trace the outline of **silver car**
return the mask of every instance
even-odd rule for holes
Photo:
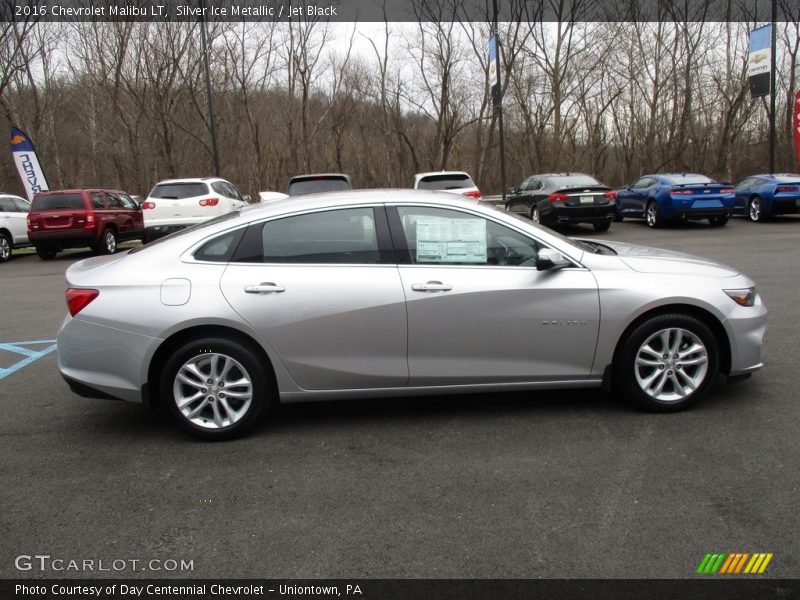
[[[679,253],[612,242],[574,241],[508,213],[442,192],[367,190],[305,196],[247,207],[122,254],[84,259],[66,272],[68,315],[58,336],[59,369],[71,388],[80,395],[166,404],[179,428],[205,439],[230,438],[247,430],[273,402],[538,389],[606,387],[649,410],[674,412],[700,400],[721,372],[733,380],[759,369],[767,312],[750,278],[713,261]]]

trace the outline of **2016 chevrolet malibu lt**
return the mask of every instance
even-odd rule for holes
[[[367,190],[313,195],[243,208],[120,255],[85,259],[66,270],[68,315],[58,336],[59,370],[72,389],[81,395],[166,405],[179,428],[204,439],[230,438],[246,431],[272,403],[326,399],[605,386],[650,411],[682,410],[699,400],[721,373],[735,380],[760,368],[767,311],[751,279],[729,267],[687,254],[611,242],[573,241],[520,217],[445,193],[393,190]]]

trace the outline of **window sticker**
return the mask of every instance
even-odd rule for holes
[[[487,260],[486,223],[485,219],[450,219],[431,217],[423,217],[416,220],[416,262],[439,263],[480,263],[485,264]]]

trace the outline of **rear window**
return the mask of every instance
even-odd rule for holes
[[[680,185],[689,184],[699,184],[714,183],[713,180],[703,175],[688,175],[682,176],[669,176],[664,178],[670,183]]]
[[[33,201],[32,210],[55,210],[78,209],[84,209],[84,204],[83,195],[78,193],[73,194],[55,194],[36,196]]]
[[[159,184],[155,186],[150,194],[150,198],[171,199],[184,199],[208,194],[209,190],[207,184],[200,182],[189,182],[185,183],[179,183]]]
[[[417,189],[428,190],[442,190],[457,189],[475,187],[473,180],[467,174],[444,174],[440,175],[433,175],[424,177],[420,179],[417,185]]]
[[[796,182],[800,181],[800,174],[782,174],[780,175],[774,175],[774,179],[779,182]]]
[[[571,187],[594,186],[600,186],[604,185],[591,176],[585,175],[564,175],[566,176],[552,177],[545,178],[553,187]]]
[[[290,181],[287,193],[291,196],[301,195],[315,193],[337,191],[345,191],[351,189],[349,182],[344,177],[317,176],[312,178],[296,179]]]

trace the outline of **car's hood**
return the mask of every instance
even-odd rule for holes
[[[638,272],[672,274],[714,277],[733,277],[740,273],[731,267],[710,259],[672,250],[609,241],[589,240],[608,246],[616,252],[619,259],[630,268]]]

